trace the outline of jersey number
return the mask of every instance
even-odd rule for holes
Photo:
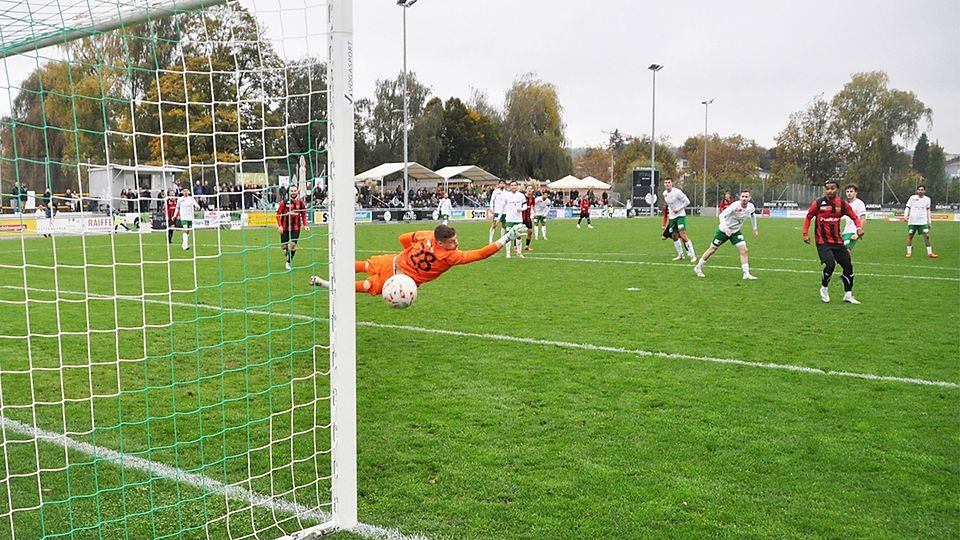
[[[416,266],[419,271],[428,272],[432,269],[432,265],[436,260],[436,256],[431,252],[426,251],[421,247],[420,251],[410,256],[411,262]]]

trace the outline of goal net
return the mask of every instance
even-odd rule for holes
[[[352,12],[350,0],[24,0],[0,3],[0,401],[0,538],[301,538],[356,525],[355,335],[353,204]],[[277,207],[297,190],[309,227],[279,235]],[[307,286],[310,274],[330,275],[331,290]]]

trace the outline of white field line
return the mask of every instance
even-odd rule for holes
[[[683,268],[688,268],[681,263],[635,260],[573,258],[552,256],[550,252],[535,252],[526,258],[533,260],[549,260],[567,262],[594,263],[617,263],[639,265],[664,266]],[[944,281],[951,281],[960,282],[960,277],[929,276],[890,274],[884,274],[857,272],[856,276],[862,276],[901,279]],[[923,271],[928,270],[942,271],[949,270],[960,273],[958,269],[938,267],[922,267],[896,264],[855,262],[856,266],[870,264],[881,266],[900,267],[912,268]],[[813,274],[820,275],[821,271],[815,270],[751,267],[755,271]],[[815,258],[767,258],[751,256],[751,260],[772,260],[805,262],[809,263],[816,262]],[[708,264],[706,268],[741,270],[740,266],[731,266]],[[233,244],[220,244],[221,247],[248,249],[252,247]],[[370,250],[356,249],[357,253],[382,253],[384,250]],[[603,255],[639,255],[635,253],[599,253]],[[325,250],[325,248],[317,248],[304,246],[297,249],[310,250]],[[205,245],[214,248],[216,244]]]
[[[356,325],[375,328],[401,330],[421,333],[520,343],[536,346],[553,346],[562,348],[595,351],[674,360],[683,360],[767,369],[782,370],[809,374],[901,383],[952,388],[960,388],[960,384],[947,381],[928,380],[919,378],[889,376],[866,373],[827,370],[799,365],[782,364],[735,359],[659,352],[591,344],[539,339],[497,334],[480,333],[373,322],[369,321],[358,321]],[[210,305],[175,302],[126,296],[111,296],[90,294],[86,296],[102,299],[114,299],[210,310],[228,313],[242,313],[265,316],[281,316],[305,321],[326,320],[305,315],[273,312],[268,311],[225,308]],[[31,291],[55,293],[55,290],[30,288]],[[58,291],[63,294],[85,295],[76,291]],[[2,286],[1,288],[23,290],[20,286]]]
[[[936,271],[947,271],[960,272],[960,269],[952,267],[932,266],[924,266],[883,262],[870,262],[855,260],[856,265],[866,265],[886,267],[893,267],[908,268],[923,271],[931,270]],[[773,257],[768,257],[758,256],[751,254],[749,259],[754,260],[789,261],[792,262],[803,262],[808,263],[818,260],[814,257],[807,258]],[[598,255],[635,257],[643,254],[637,252],[581,252],[581,254],[594,256]],[[731,250],[728,255],[719,252],[711,258],[724,258],[737,259],[738,256],[736,252]],[[568,254],[564,252],[556,252],[540,251],[541,254],[553,256],[562,256]],[[926,255],[922,256],[918,255],[918,258],[926,258]]]
[[[586,263],[596,263],[655,266],[665,266],[692,271],[692,266],[679,262],[661,262],[614,259],[596,259],[561,257],[530,256],[526,258],[532,260]],[[945,281],[960,282],[960,277],[927,276],[883,274],[856,272],[855,275],[860,277],[865,276],[872,277],[917,280]],[[810,274],[822,275],[820,270],[787,269],[781,268],[764,268],[751,266],[751,273],[768,272]],[[741,266],[712,265],[708,263],[704,269],[727,269],[741,271]]]
[[[214,493],[259,507],[297,516],[304,519],[327,522],[333,517],[330,513],[281,499],[262,495],[235,485],[226,484],[199,474],[187,472],[177,468],[76,440],[64,435],[40,429],[0,415],[0,425],[3,429],[26,435],[36,440],[60,445],[68,449],[85,454],[99,460],[105,460],[127,469],[136,469],[149,474],[151,478],[160,478],[174,482],[188,484],[202,491]],[[388,529],[360,523],[353,531],[369,538],[392,540],[426,540],[421,536],[408,536],[394,529]]]

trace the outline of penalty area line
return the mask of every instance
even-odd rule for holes
[[[545,346],[633,355],[643,357],[683,360],[757,368],[789,371],[817,375],[899,383],[950,388],[960,388],[960,384],[947,381],[928,380],[919,378],[890,376],[856,372],[828,370],[800,365],[779,364],[775,363],[651,351],[610,346],[531,338],[498,334],[481,333],[374,322],[370,321],[357,321],[357,326],[408,331],[420,333],[482,339],[528,344],[538,346]],[[252,315],[289,317],[293,319],[309,321],[325,321],[328,319],[299,314],[283,313],[261,310],[222,307],[203,304],[193,304],[127,296],[112,297],[104,295],[86,294],[82,292],[61,290],[59,294],[71,294],[102,299],[113,299],[209,310],[230,313],[246,313]],[[54,293],[59,292],[52,289],[28,288],[32,291]],[[24,290],[20,286],[0,286],[0,288]]]

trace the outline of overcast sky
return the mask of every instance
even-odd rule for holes
[[[703,134],[705,99],[716,99],[709,109],[709,131],[723,136],[739,133],[769,148],[792,112],[804,109],[818,94],[831,98],[858,71],[884,70],[892,88],[911,91],[933,111],[933,124],[920,126],[950,153],[960,153],[960,0],[920,0],[910,3],[887,0],[808,0],[801,2],[773,0],[700,0],[645,2],[632,0],[420,0],[408,10],[408,66],[439,98],[469,98],[474,88],[484,92],[492,104],[502,106],[505,93],[518,76],[530,72],[557,86],[570,146],[605,145],[605,130],[620,129],[624,134],[650,135],[652,79],[648,66],[654,62],[666,66],[657,75],[657,133],[679,146],[688,136]],[[355,0],[355,90],[358,96],[372,96],[376,80],[398,76],[402,66],[402,10],[394,0]],[[318,9],[303,10],[318,0],[243,0],[243,4],[260,12],[272,39],[282,32],[288,57],[325,52],[324,29]],[[0,88],[18,84],[37,65],[36,52],[6,59],[0,71]],[[0,114],[9,112],[10,95],[3,91]],[[284,7],[285,21],[277,19],[278,6]],[[40,54],[56,54],[50,47]]]
[[[617,129],[633,135],[649,135],[651,128],[651,62],[666,66],[656,76],[656,135],[668,135],[673,145],[704,131],[704,99],[715,98],[709,109],[709,132],[724,135],[739,133],[768,148],[786,124],[790,113],[804,108],[819,93],[831,98],[856,72],[882,70],[888,74],[891,88],[911,91],[933,111],[933,126],[922,126],[932,141],[937,139],[947,152],[960,152],[960,0],[921,0],[913,2],[882,0],[808,0],[800,2],[762,0],[654,2],[627,0],[420,0],[408,10],[408,68],[438,96],[468,98],[473,87],[485,92],[493,103],[502,107],[505,92],[516,77],[528,71],[557,86],[569,143],[573,146],[606,144],[605,130]],[[402,66],[402,10],[394,0],[358,0],[355,4],[356,94],[372,97],[375,80],[397,76]]]

